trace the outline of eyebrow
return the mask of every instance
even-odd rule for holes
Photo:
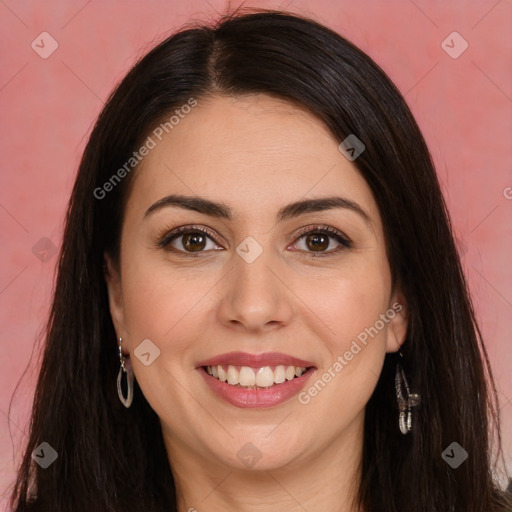
[[[358,214],[367,223],[371,226],[371,219],[364,209],[355,202],[346,198],[335,196],[302,200],[291,203],[285,206],[279,210],[276,216],[277,223],[308,213],[318,212],[338,208],[348,209]],[[189,196],[172,194],[161,199],[156,202],[147,209],[144,215],[145,218],[165,208],[172,207],[176,207],[197,212],[214,217],[229,220],[233,220],[233,212],[226,203],[217,202],[204,198],[196,196]]]

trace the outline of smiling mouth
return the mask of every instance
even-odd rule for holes
[[[216,365],[214,366],[203,366],[202,369],[213,378],[237,388],[250,389],[267,389],[298,378],[315,368],[313,367],[300,367],[289,365],[283,365],[269,366],[254,368],[246,366],[226,365]]]

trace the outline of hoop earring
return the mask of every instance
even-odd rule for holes
[[[396,366],[395,383],[396,395],[399,408],[399,427],[402,434],[405,435],[412,430],[412,413],[411,408],[417,406],[420,402],[420,395],[416,393],[410,393],[408,383],[402,365],[399,359]],[[403,355],[400,349],[399,352],[400,356],[403,360]],[[405,397],[402,391],[402,387],[405,387]]]
[[[119,338],[119,348],[120,366],[117,379],[117,389],[119,398],[122,404],[128,409],[132,403],[133,399],[133,384],[134,376],[130,360],[125,358],[122,353],[122,338]],[[127,397],[125,398],[123,394],[121,383],[123,373],[126,373],[127,379]]]

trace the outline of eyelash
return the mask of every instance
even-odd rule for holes
[[[324,252],[304,251],[312,257],[324,257],[337,254],[347,248],[352,247],[352,243],[348,237],[338,230],[329,226],[321,225],[314,225],[301,229],[295,236],[297,241],[309,234],[327,234],[338,242],[343,247]],[[216,236],[214,232],[208,228],[191,225],[180,227],[168,233],[158,236],[156,244],[157,246],[165,249],[174,239],[179,237],[179,235],[199,233],[206,235],[214,242],[219,245],[215,238]],[[191,253],[173,248],[167,250],[193,258],[202,257],[206,251],[199,251],[195,253]]]

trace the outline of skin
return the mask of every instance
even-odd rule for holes
[[[395,352],[404,341],[407,325],[405,301],[399,289],[393,289],[380,216],[370,188],[351,162],[338,150],[339,143],[316,117],[300,108],[262,94],[232,98],[217,96],[198,100],[198,105],[146,156],[138,168],[125,212],[121,242],[120,272],[106,256],[110,309],[118,337],[123,337],[123,352],[130,357],[137,382],[161,421],[167,452],[177,489],[179,511],[264,511],[355,512],[351,501],[360,478],[358,470],[363,444],[364,408],[376,385],[386,352]],[[273,351],[286,353],[312,362],[317,369],[309,381],[308,388],[350,348],[352,341],[397,302],[404,308],[365,345],[308,404],[299,403],[297,396],[269,409],[242,409],[229,404],[212,393],[195,367],[199,361],[236,349],[256,354]],[[175,207],[163,208],[145,217],[146,209],[169,194],[196,195],[227,204],[233,211],[233,221]],[[276,212],[290,202],[335,195],[344,197],[358,204],[368,214],[369,222],[351,209],[335,208],[276,222]],[[183,233],[166,250],[155,243],[160,235],[189,224],[211,228],[218,240],[207,239],[199,258],[193,258],[183,245]],[[319,225],[337,228],[353,241],[348,249],[332,238],[319,249],[304,236],[294,236],[301,228]],[[147,367],[132,353],[144,339],[149,339],[160,349],[160,356]],[[249,265],[235,250],[248,235],[261,245],[263,253]],[[262,456],[251,468],[236,454],[250,441]],[[322,257],[311,257],[319,252],[327,253]]]

